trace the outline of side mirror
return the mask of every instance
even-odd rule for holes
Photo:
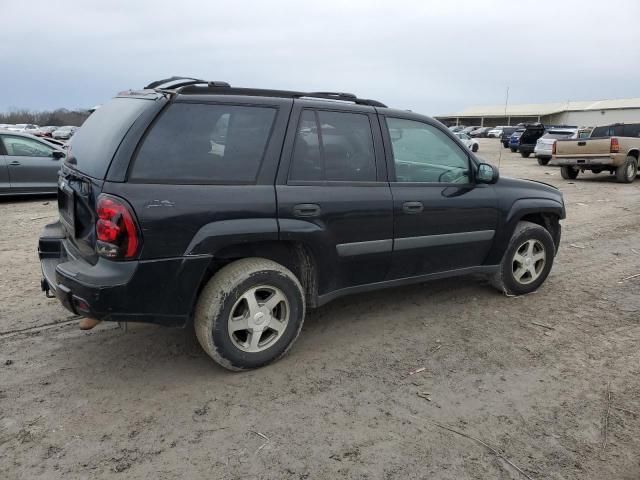
[[[65,157],[65,153],[61,151],[55,150],[54,150],[51,155],[53,158],[53,159],[57,160]]]
[[[494,184],[499,180],[499,173],[498,168],[486,163],[482,163],[478,165],[476,177],[477,183]]]

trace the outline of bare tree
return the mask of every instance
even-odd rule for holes
[[[21,110],[13,110],[6,113],[0,113],[0,123],[12,124],[27,123],[36,124],[42,126],[48,125],[57,126],[67,125],[76,126],[81,126],[91,112],[84,110],[77,110],[59,109],[52,111],[32,111],[23,109]]]

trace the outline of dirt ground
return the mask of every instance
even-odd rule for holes
[[[226,372],[204,355],[188,332],[147,325],[130,325],[127,331],[106,323],[89,332],[80,332],[70,314],[39,291],[40,270],[35,248],[41,227],[56,217],[55,199],[0,200],[0,217],[4,226],[0,240],[0,479],[149,479],[195,478],[220,479],[640,479],[640,278],[625,278],[640,273],[640,182],[622,186],[606,175],[586,174],[573,182],[563,181],[557,168],[544,167],[501,148],[495,139],[482,140],[479,155],[500,166],[502,175],[541,180],[558,186],[565,194],[567,213],[561,247],[550,277],[537,293],[511,299],[496,292],[481,278],[456,279],[365,294],[339,300],[309,314],[299,340],[286,358],[266,368],[241,374]],[[491,445],[502,457],[471,439],[440,427],[446,426]]]

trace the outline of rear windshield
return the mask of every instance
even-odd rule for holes
[[[66,161],[73,168],[89,176],[100,179],[104,178],[111,161],[124,136],[134,122],[146,108],[152,104],[153,100],[136,98],[115,98],[96,110],[75,133],[70,143],[71,153]],[[70,127],[62,127],[67,130]]]
[[[624,132],[623,129],[623,125],[612,125],[608,126],[602,126],[594,128],[593,133],[592,131],[591,137],[600,137],[619,136],[623,136]]]
[[[568,138],[573,135],[574,135],[575,132],[563,131],[551,131],[543,136],[542,138],[547,139],[561,139]]]

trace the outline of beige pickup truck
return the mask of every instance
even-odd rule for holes
[[[629,183],[634,181],[638,172],[638,164],[640,148],[640,124],[618,124],[596,127],[592,132],[589,138],[557,140],[553,147],[551,165],[560,165],[563,179],[576,179],[579,173],[589,170],[596,174],[607,170],[610,174],[615,174],[618,182]]]

